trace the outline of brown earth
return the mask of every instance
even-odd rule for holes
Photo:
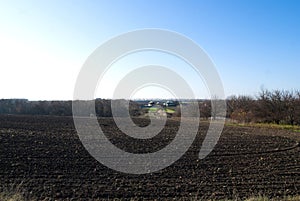
[[[300,148],[297,143],[300,139],[300,133],[294,133],[286,130],[248,127],[236,127],[228,126],[224,129],[221,137],[212,153],[202,161],[197,158],[204,135],[209,125],[204,122],[200,124],[200,130],[194,143],[183,157],[169,167],[155,173],[140,175],[131,175],[118,172],[110,169],[98,162],[85,150],[78,137],[71,117],[27,116],[16,116],[2,115],[0,119],[0,192],[15,190],[22,193],[26,199],[49,200],[88,200],[122,198],[128,199],[132,198],[153,200],[154,199],[198,199],[241,199],[253,196],[262,195],[269,197],[281,197],[300,194]],[[121,133],[111,118],[100,118],[99,123],[113,143],[124,150],[139,153],[157,151],[172,141],[178,128],[178,122],[169,120],[161,133],[150,140],[134,140]],[[150,123],[145,119],[133,119],[138,124],[144,126]]]

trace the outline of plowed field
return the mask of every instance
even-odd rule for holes
[[[256,195],[264,195],[270,197],[280,197],[300,194],[300,148],[298,144],[300,135],[286,130],[248,127],[236,127],[226,126],[217,145],[207,158],[198,160],[198,153],[208,125],[206,122],[201,123],[198,135],[194,143],[183,157],[169,167],[155,173],[140,175],[131,175],[117,172],[108,168],[97,161],[85,150],[78,137],[71,117],[21,116],[12,116],[6,115],[0,117],[0,191],[16,190],[22,193],[26,199],[49,200],[91,200],[120,198],[129,199],[133,198],[140,199],[192,199],[196,198],[207,199],[213,199],[236,198],[241,199]],[[160,134],[149,140],[133,140],[121,133],[111,118],[100,118],[99,123],[113,143],[124,150],[139,153],[152,152],[161,149],[175,137],[179,122],[170,120]],[[145,119],[134,119],[137,124],[144,126],[149,122]]]

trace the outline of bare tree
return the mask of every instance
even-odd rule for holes
[[[230,97],[227,101],[227,108],[228,116],[232,119],[240,123],[248,123],[254,120],[254,116],[253,111],[255,107],[255,101],[252,97],[243,95],[241,96],[234,96]]]

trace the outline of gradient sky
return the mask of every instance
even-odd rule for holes
[[[273,89],[300,90],[299,78],[300,74],[300,1],[296,0],[241,0],[237,1],[227,0],[197,0],[193,1],[157,0],[144,1],[140,0],[109,0],[105,1],[73,0],[28,0],[24,1],[8,0],[0,0],[0,98],[26,98],[32,100],[63,100],[72,99],[75,81],[83,63],[92,52],[105,41],[117,35],[133,30],[147,28],[159,28],[171,30],[182,34],[193,40],[206,51],[214,62],[223,82],[226,96],[242,94],[255,95],[263,88],[273,90]],[[163,97],[163,91],[147,89],[138,93],[137,97],[155,97],[155,92]],[[97,93],[97,97],[109,98],[112,90],[113,83]],[[122,70],[116,70],[114,76],[109,81],[116,84],[118,76],[122,78]],[[185,80],[193,80],[193,75],[187,71]],[[201,98],[207,98],[207,93],[197,94]],[[154,54],[149,54],[146,59],[152,58]],[[121,68],[130,68],[128,63]],[[195,88],[198,83],[192,83]],[[200,89],[204,83],[199,83]]]

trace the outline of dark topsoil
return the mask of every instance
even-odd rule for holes
[[[280,197],[300,194],[300,147],[296,145],[300,138],[300,134],[293,133],[285,130],[247,127],[225,127],[216,147],[210,155],[202,160],[197,159],[203,137],[208,129],[208,123],[202,123],[197,137],[193,144],[184,156],[170,166],[160,171],[154,173],[141,175],[131,175],[118,172],[110,169],[98,162],[85,150],[78,137],[71,117],[23,116],[12,116],[6,115],[0,117],[0,191],[18,191],[27,199],[48,200],[89,200],[121,198],[126,199],[146,199],[150,200],[175,199],[241,199],[253,196],[262,195],[270,197]],[[162,148],[172,141],[178,129],[178,121],[169,120],[162,132],[150,140],[134,140],[121,133],[111,118],[100,118],[99,123],[109,139],[117,146],[127,151],[139,153],[156,151]],[[150,123],[145,119],[134,119],[137,124],[144,126]]]

